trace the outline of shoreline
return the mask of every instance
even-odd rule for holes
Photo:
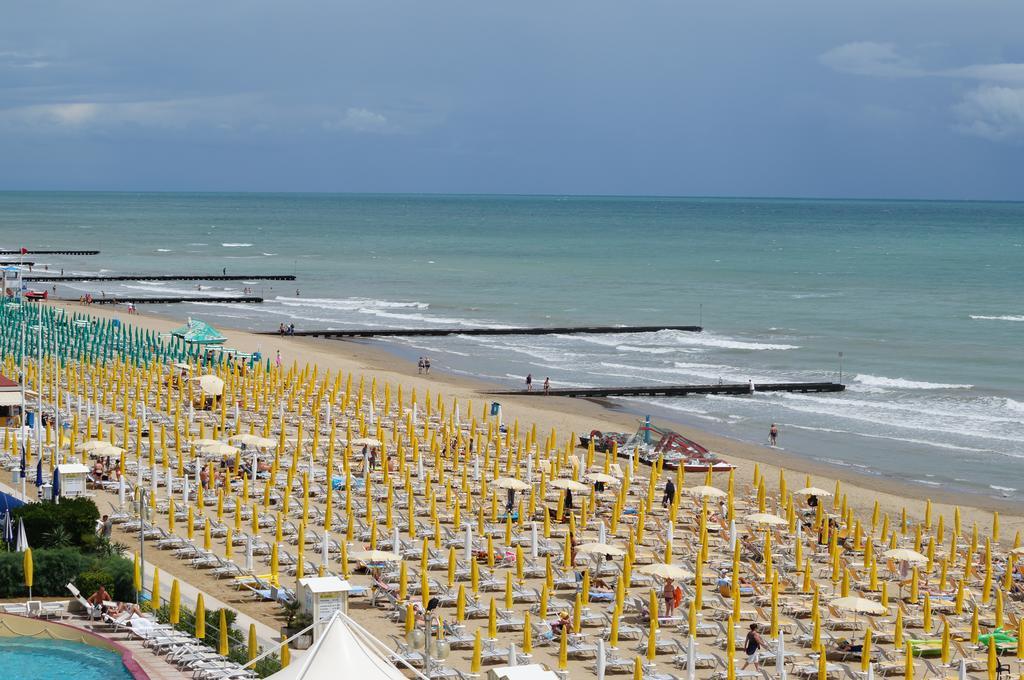
[[[769,490],[778,489],[779,469],[785,469],[787,485],[803,485],[802,475],[810,475],[814,484],[830,489],[839,480],[850,504],[858,511],[870,513],[876,500],[882,512],[898,515],[904,507],[910,517],[923,517],[926,500],[931,500],[934,513],[952,516],[954,506],[960,506],[966,526],[976,521],[980,528],[991,526],[993,512],[999,512],[1002,532],[1007,538],[1024,529],[1024,504],[982,495],[928,488],[903,481],[867,474],[790,453],[708,432],[670,418],[659,417],[659,422],[670,423],[673,429],[719,453],[725,460],[736,465],[736,483],[750,484],[755,463],[765,477]],[[472,400],[474,412],[494,398],[482,393],[497,385],[479,378],[442,372],[418,376],[415,363],[372,342],[283,336],[265,336],[219,324],[230,345],[244,351],[259,347],[266,358],[281,349],[283,362],[314,363],[333,370],[370,374],[381,380],[435,393],[440,386],[445,399]],[[502,404],[506,422],[521,421],[543,427],[580,433],[596,429],[636,430],[638,416],[617,404],[564,397],[527,397],[503,396]],[[84,308],[72,302],[49,302],[72,312],[79,312],[165,332],[180,325],[181,319],[166,313],[129,314],[112,308]]]

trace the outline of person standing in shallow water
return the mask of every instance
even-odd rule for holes
[[[532,389],[532,373],[528,373],[528,374],[525,379],[526,388],[528,392],[533,390]]]
[[[543,390],[545,395],[548,395],[550,391],[550,381],[549,377],[546,377],[543,384]]]
[[[772,423],[770,428],[769,435],[769,441],[771,446],[776,446],[778,437],[778,427],[776,423]]]

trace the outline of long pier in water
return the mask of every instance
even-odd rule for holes
[[[100,250],[27,250],[24,254],[41,255],[96,255],[100,254]],[[19,250],[0,250],[0,255],[22,255],[23,253]]]
[[[751,393],[751,385],[747,383],[725,383],[723,384],[631,386],[591,388],[571,387],[550,389],[547,394],[540,388],[531,391],[521,390],[507,390],[491,391],[487,394],[503,396],[558,396],[588,398],[621,397],[673,397],[708,394],[721,395],[742,395]],[[831,382],[802,382],[798,383],[755,383],[752,388],[756,392],[783,392],[816,393],[841,392],[845,390],[845,384]]]
[[[339,329],[317,330],[295,330],[293,335],[298,336],[342,339],[349,338],[389,337],[406,336],[410,337],[464,335],[469,336],[528,335],[571,334],[614,334],[658,332],[664,330],[672,330],[698,333],[703,330],[701,326],[683,326],[656,325],[652,326],[590,326],[556,327],[488,328],[427,328],[405,329]],[[262,335],[277,335],[278,331],[263,331]]]
[[[92,304],[120,304],[124,303],[145,304],[168,304],[201,302],[212,303],[232,303],[257,304],[265,302],[262,297],[248,296],[194,296],[138,297],[128,296],[93,298]],[[74,302],[77,300],[66,299],[65,302]]]
[[[133,274],[129,275],[113,275],[109,276],[97,275],[63,275],[43,276],[31,275],[22,277],[24,281],[41,282],[92,282],[115,281],[246,281],[251,280],[292,281],[296,279],[295,275],[277,274],[221,275],[188,274],[172,275],[162,275]]]

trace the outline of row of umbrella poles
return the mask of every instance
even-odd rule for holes
[[[63,358],[73,357],[105,362],[120,356],[138,365],[144,365],[199,361],[204,364],[219,363],[225,358],[216,353],[211,356],[206,355],[207,342],[188,342],[184,338],[126,324],[114,319],[101,319],[78,313],[67,314],[60,308],[9,302],[0,306],[0,355],[35,355],[39,340],[35,333],[42,333],[43,352],[47,355],[56,354]],[[269,358],[266,363],[269,370]]]

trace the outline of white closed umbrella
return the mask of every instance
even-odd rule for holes
[[[29,548],[27,537],[24,527],[23,520],[19,517],[18,526],[18,533],[16,545],[16,552],[23,552]]]
[[[538,546],[538,530],[536,521],[531,521],[531,527],[530,542],[531,548],[531,556],[534,560],[539,556]]]
[[[473,555],[472,546],[473,542],[472,535],[472,526],[468,521],[465,525],[464,554],[464,558],[467,562],[473,559]]]
[[[168,498],[172,495],[173,485],[173,469],[168,466],[165,483],[166,487],[166,493]]]
[[[597,641],[596,670],[597,680],[604,680],[605,676],[606,655],[605,648],[605,643],[604,639],[599,637]]]
[[[247,533],[245,564],[246,570],[251,573],[253,569],[253,537]]]
[[[119,507],[123,507],[125,503],[126,497],[126,485],[124,477],[119,477],[118,488]]]
[[[961,657],[959,661],[958,674],[958,680],[968,680],[967,670],[966,663],[966,658]]]
[[[401,554],[400,545],[400,539],[399,530],[396,526],[393,530],[392,543],[392,551],[397,554]]]
[[[601,521],[598,526],[598,543],[602,544],[607,543],[606,527],[603,521]]]
[[[874,680],[874,672],[873,663],[869,663],[867,672],[866,676],[866,680]],[[962,679],[965,680],[965,674]],[[963,662],[963,660],[960,661]]]
[[[525,476],[527,484],[532,484],[533,478],[533,458],[528,455],[527,460],[526,472]]]
[[[729,534],[729,545],[730,553],[733,553],[735,550],[737,540],[737,536],[736,525],[735,520],[730,521]]]
[[[508,655],[508,666],[518,666],[515,643],[511,642],[509,646]]]
[[[182,493],[183,504],[187,507],[188,503],[189,503],[190,489],[189,477],[186,474],[183,478]]]
[[[480,481],[480,476],[479,457],[474,455],[473,462],[473,477],[474,481]]]
[[[776,648],[776,667],[780,680],[786,680],[785,659],[785,642],[784,633],[780,627]]]
[[[325,570],[326,570],[329,563],[329,548],[330,536],[328,531],[325,531],[324,533],[322,545],[322,564]]]

